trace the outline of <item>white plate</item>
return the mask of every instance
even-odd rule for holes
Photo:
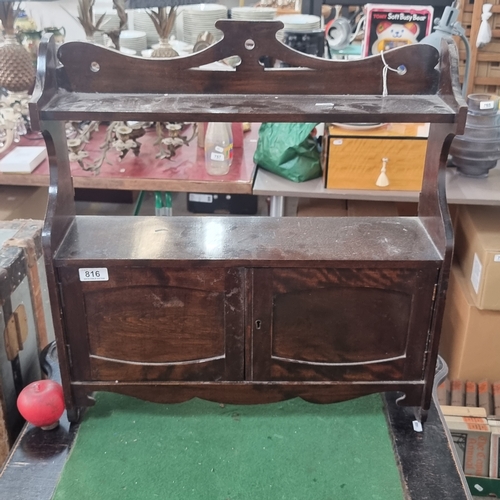
[[[134,39],[142,39],[146,37],[146,33],[144,31],[126,30],[125,30],[120,33],[120,38],[133,40]]]
[[[318,24],[322,23],[320,17],[312,15],[298,14],[284,14],[277,17],[277,19],[281,21],[286,24],[303,25],[303,24],[310,25],[314,25]]]
[[[127,55],[136,55],[137,51],[135,50],[130,49],[125,47],[120,47],[120,52],[121,52]]]
[[[221,5],[215,4],[193,4],[185,8],[185,12],[195,11],[200,12],[219,11],[226,10],[227,12],[227,7]]]
[[[332,123],[334,126],[348,130],[368,130],[375,129],[381,127],[385,125],[385,123]]]

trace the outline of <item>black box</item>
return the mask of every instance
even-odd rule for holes
[[[256,215],[258,207],[258,197],[253,195],[241,194],[220,194],[188,193],[187,200],[187,210],[193,213],[212,214],[218,214],[223,213],[237,215]]]

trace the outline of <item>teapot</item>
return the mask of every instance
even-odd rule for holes
[[[44,28],[44,33],[50,33],[53,35],[55,43],[59,45],[60,44],[64,43],[65,39],[66,31],[64,27],[46,27],[48,28]]]

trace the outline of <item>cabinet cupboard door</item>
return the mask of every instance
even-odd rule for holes
[[[155,380],[238,380],[243,378],[243,270],[215,268],[182,269],[155,267],[115,267],[108,269],[109,281],[80,282],[77,268],[59,268],[71,356],[80,358],[74,365],[77,379],[90,380],[146,381]]]
[[[252,316],[253,326],[252,349],[252,379],[257,380],[338,380],[342,381],[357,380],[365,381],[422,379],[427,338],[431,317],[434,284],[437,277],[437,267],[427,269],[291,269],[257,270],[253,272]]]

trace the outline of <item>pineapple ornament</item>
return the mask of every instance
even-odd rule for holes
[[[159,37],[159,47],[153,50],[151,57],[156,58],[168,58],[180,56],[171,46],[169,42],[169,37],[175,24],[176,12],[176,7],[172,6],[168,12],[166,7],[159,7],[157,11],[148,11],[149,16],[153,22]]]
[[[18,10],[14,6],[14,2],[0,2],[0,19],[4,28],[5,36],[3,43],[0,46],[0,86],[11,92],[21,92],[31,90],[35,80],[35,70],[32,58],[30,54],[18,41],[15,35],[14,24]]]

